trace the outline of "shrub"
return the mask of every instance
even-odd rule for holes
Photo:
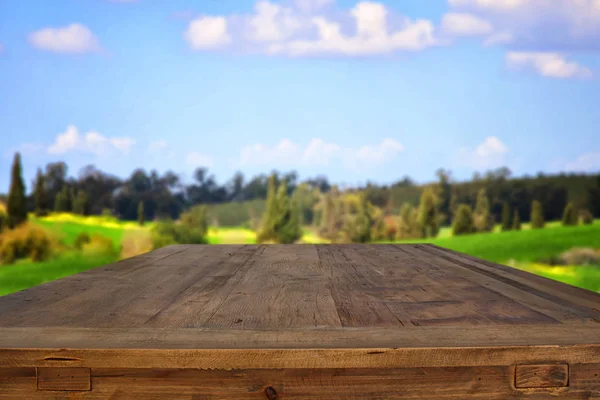
[[[593,224],[594,220],[594,218],[592,214],[589,210],[582,210],[580,213],[580,218],[582,223],[586,225],[590,225]]]
[[[74,247],[79,250],[81,250],[85,244],[90,243],[91,239],[90,235],[86,232],[82,232],[77,235],[77,236],[74,242]]]
[[[577,220],[577,215],[572,204],[573,203],[568,203],[565,208],[563,213],[562,224],[564,226],[572,226],[577,225],[578,219]]]
[[[92,234],[89,241],[82,246],[82,251],[87,254],[102,255],[107,255],[116,257],[118,255],[118,251],[115,247],[113,240],[107,237],[97,234]]]
[[[514,213],[513,218],[512,229],[515,230],[521,230],[521,223],[520,216],[518,210],[515,210]]]
[[[532,205],[531,214],[531,227],[534,229],[539,229],[544,227],[545,223],[543,215],[542,206],[540,202],[538,201],[533,201]]]
[[[600,251],[595,249],[587,248],[575,248],[563,253],[559,257],[560,263],[564,265],[600,265]]]
[[[459,205],[453,225],[453,235],[455,236],[469,234],[475,232],[474,220],[473,219],[473,214],[470,206],[465,204]]]
[[[28,224],[24,224],[13,230],[5,232],[0,238],[0,263],[5,264],[11,264],[20,259],[30,258],[33,261],[37,262],[46,260],[50,258],[52,254],[52,241],[47,232],[40,228]]]
[[[150,232],[143,230],[133,230],[126,233],[123,240],[120,257],[121,259],[133,257],[150,251],[152,250],[152,238]]]
[[[206,231],[206,227],[201,224],[197,225],[193,224],[194,218],[188,213],[183,213],[182,220],[176,223],[169,219],[160,220],[153,226],[151,234],[152,248],[156,249],[174,244],[207,244]]]

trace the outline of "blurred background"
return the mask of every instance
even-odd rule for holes
[[[600,47],[600,2],[592,0],[574,2],[449,0],[416,1],[274,0],[213,1],[87,0],[0,2],[0,296],[175,243],[431,243],[595,291],[600,291]]]

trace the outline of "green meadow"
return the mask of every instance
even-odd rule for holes
[[[573,285],[600,292],[600,265],[576,266],[550,266],[548,261],[571,249],[582,247],[600,249],[600,219],[593,224],[565,228],[558,223],[550,223],[543,229],[533,230],[524,224],[522,231],[499,232],[499,228],[492,233],[452,237],[449,228],[444,228],[436,239],[424,239],[406,242],[431,243],[487,260],[504,264]],[[58,240],[69,247],[80,233],[98,234],[111,239],[116,246],[121,246],[125,249],[132,247],[126,255],[123,249],[120,255],[112,256],[82,253],[73,251],[67,252],[49,261],[37,263],[23,260],[13,265],[0,267],[0,295],[6,294],[107,264],[147,250],[145,243],[151,223],[141,228],[135,223],[118,221],[113,218],[101,217],[80,217],[69,214],[59,214],[40,219],[32,218],[31,222],[47,230]],[[255,244],[256,233],[248,229],[236,227],[210,227],[207,238],[211,244]],[[305,227],[302,243],[326,243]],[[132,243],[142,243],[136,247]]]

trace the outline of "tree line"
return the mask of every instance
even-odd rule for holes
[[[135,169],[128,178],[122,179],[99,170],[91,165],[82,169],[76,177],[69,176],[66,162],[53,162],[39,169],[28,194],[22,177],[21,158],[17,152],[13,161],[9,194],[3,198],[7,205],[8,220],[3,223],[12,227],[24,221],[29,211],[41,216],[54,211],[92,215],[109,214],[124,220],[178,219],[186,211],[197,205],[208,205],[208,214],[217,207],[243,210],[236,224],[246,224],[262,233],[264,240],[275,240],[276,227],[288,227],[290,238],[298,234],[288,219],[316,227],[321,235],[332,240],[362,241],[366,238],[417,237],[435,236],[441,226],[453,226],[456,232],[488,231],[498,222],[504,230],[519,228],[521,222],[564,220],[565,212],[570,208],[571,219],[600,217],[600,174],[566,174],[529,176],[514,178],[506,167],[475,175],[469,181],[455,181],[450,171],[441,169],[436,172],[436,181],[421,186],[406,176],[391,185],[367,184],[359,188],[346,189],[331,183],[324,175],[300,181],[296,172],[261,174],[248,179],[239,171],[222,186],[206,168],[196,168],[191,184],[185,184],[178,175],[170,171],[160,174],[155,170]],[[248,204],[258,204],[259,208],[253,209]]]

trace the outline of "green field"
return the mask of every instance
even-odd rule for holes
[[[575,247],[584,247],[600,249],[600,221],[596,221],[593,225],[570,227],[563,227],[558,223],[549,223],[545,229],[531,230],[525,223],[522,231],[499,232],[499,228],[493,233],[452,237],[450,228],[444,228],[436,239],[424,239],[406,242],[422,242],[431,243],[491,261],[498,262],[577,286],[600,292],[600,266],[563,266],[553,267],[539,262],[549,259]],[[0,295],[6,294],[116,261],[117,257],[83,255],[72,251],[50,261],[39,263],[22,261],[14,265],[0,267]],[[71,245],[80,232],[94,233],[111,238],[116,245],[126,242],[128,238],[147,234],[150,223],[143,228],[132,222],[123,222],[104,217],[79,217],[68,214],[62,214],[40,219],[32,218],[32,222],[51,232],[65,244]],[[211,244],[248,244],[255,243],[256,233],[248,229],[231,227],[211,227],[207,238]],[[326,242],[313,234],[309,229],[305,229],[302,243],[320,243]]]

